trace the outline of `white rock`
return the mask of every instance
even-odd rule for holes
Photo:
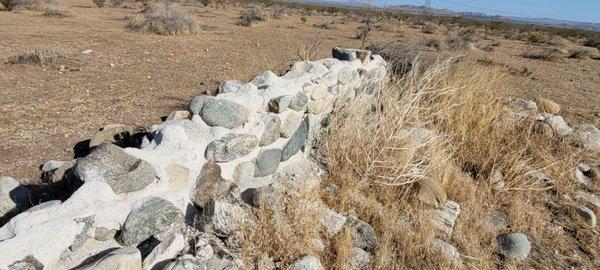
[[[133,247],[125,247],[113,251],[104,256],[100,259],[94,263],[81,269],[82,270],[135,270],[142,269],[141,257],[141,253],[137,248]]]

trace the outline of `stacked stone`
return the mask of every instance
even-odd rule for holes
[[[173,269],[198,264],[223,268],[239,264],[234,255],[239,248],[239,231],[242,221],[252,220],[252,213],[241,199],[242,191],[271,184],[282,177],[310,162],[311,142],[318,136],[322,121],[332,110],[335,99],[373,93],[386,79],[386,63],[382,58],[367,51],[336,48],[333,53],[337,58],[297,62],[283,77],[266,70],[248,83],[228,81],[220,85],[215,96],[199,95],[189,103],[189,112],[174,112],[163,122],[152,127],[148,135],[142,137],[138,147],[121,148],[115,145],[114,134],[135,133],[133,127],[107,126],[93,139],[92,153],[78,160],[48,164],[48,179],[75,178],[76,190],[65,202],[51,201],[36,206],[15,216],[0,228],[0,269],[8,268],[12,263],[43,265],[49,269],[81,267],[108,269],[118,264],[125,269],[137,269],[142,261],[140,252],[131,246],[141,246],[155,238],[162,243],[152,250],[141,265],[148,269]],[[210,250],[196,246],[196,257],[181,257],[167,265],[157,265],[182,252],[186,245],[182,238],[197,237],[193,234],[173,233],[174,228],[199,223],[206,234],[197,238],[198,243],[210,243]],[[86,264],[88,256],[113,248],[118,248],[92,264]],[[291,189],[304,182],[289,181],[278,185]],[[10,211],[11,216],[25,208],[13,202]],[[315,260],[309,257],[305,261],[310,264]],[[340,214],[324,211],[334,216]],[[366,250],[373,247],[359,247]]]

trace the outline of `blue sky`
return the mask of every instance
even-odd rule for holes
[[[445,8],[456,11],[463,11],[480,12],[493,15],[498,15],[528,17],[561,19],[566,20],[589,22],[600,23],[600,0],[431,0],[432,7],[439,8]],[[423,5],[426,0],[373,0],[378,5],[408,4],[419,5]],[[339,2],[346,2],[342,0],[335,0]]]

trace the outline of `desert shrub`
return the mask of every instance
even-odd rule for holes
[[[208,6],[213,4],[214,2],[214,0],[202,0],[200,1],[203,6]]]
[[[437,30],[437,26],[433,24],[427,23],[429,24],[425,24],[421,29],[421,32],[428,34],[435,34]]]
[[[54,8],[48,8],[43,11],[42,16],[47,17],[59,18],[63,18],[70,17],[70,15],[66,12],[62,10]]]
[[[521,55],[524,58],[541,60],[552,61],[556,60],[561,57],[564,53],[564,51],[558,48],[554,47],[546,47],[548,48],[538,49],[529,49],[523,52]]]
[[[92,0],[93,3],[99,8],[101,8],[105,6],[106,2],[106,0]]]
[[[46,50],[36,50],[29,52],[22,53],[17,55],[11,56],[5,61],[7,64],[14,65],[22,65],[29,64],[54,67],[63,64],[71,64],[75,62],[74,58],[68,56],[68,54],[62,51],[58,50]]]
[[[242,26],[252,26],[255,22],[264,21],[268,18],[267,17],[265,13],[257,9],[250,9],[242,12],[237,21],[236,24]]]
[[[444,50],[447,48],[447,44],[443,41],[436,38],[429,38],[431,39],[424,40],[422,43],[423,45],[428,47],[432,47],[438,50]]]
[[[447,38],[446,43],[450,49],[457,50],[461,50],[468,49],[471,45],[472,47],[472,42],[468,39],[470,38],[465,38],[465,36],[454,36],[456,37],[451,37]]]
[[[124,0],[110,0],[111,4],[114,6],[121,6],[124,2]]]
[[[333,22],[326,22],[318,24],[313,24],[313,27],[320,29],[327,30],[335,29],[334,25],[333,27]]]
[[[58,4],[59,0],[0,0],[0,4],[2,5],[5,10],[9,11],[22,9],[37,10],[43,10],[49,6],[53,6]]]
[[[288,9],[284,7],[276,7],[272,9],[272,18],[277,19],[282,19],[286,17],[288,13]]]
[[[587,37],[583,43],[584,46],[590,47],[594,47],[599,49],[600,51],[600,36],[595,36],[597,37]]]
[[[593,52],[587,49],[574,49],[569,53],[569,57],[572,58],[582,59],[589,58],[592,56],[593,56]]]
[[[528,35],[527,40],[528,41],[532,43],[543,43],[547,42],[547,38],[543,33],[539,32],[533,32]]]
[[[189,18],[184,12],[177,8],[175,4],[170,4],[168,5],[159,7],[155,10],[149,11],[142,15],[136,15],[126,18],[127,23],[126,27],[135,31],[146,31],[155,33],[161,35],[189,34],[197,31],[197,26],[195,22]]]
[[[300,19],[302,23],[306,23],[307,21],[306,17],[302,16]]]

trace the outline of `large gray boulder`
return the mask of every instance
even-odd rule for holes
[[[142,270],[142,264],[141,253],[137,248],[133,247],[124,247],[115,250],[107,254],[97,261],[92,264],[79,269],[83,270]]]
[[[223,99],[213,98],[204,101],[202,107],[200,114],[204,122],[210,126],[219,126],[227,128],[233,128],[241,125],[247,121],[248,117],[248,112],[245,107],[235,102]]]
[[[510,258],[517,260],[522,260],[526,259],[530,252],[531,248],[531,244],[526,235],[519,233],[510,233],[508,234],[502,234],[497,237],[497,241],[500,252],[504,255]]]
[[[103,181],[109,185],[116,194],[131,192],[141,190],[154,181],[156,177],[155,171],[151,165],[145,161],[134,157],[126,153],[119,147],[111,143],[103,143],[95,149],[87,156],[79,160],[75,167],[75,173],[82,181]]]
[[[245,156],[254,150],[257,146],[259,142],[258,138],[256,136],[248,134],[236,134],[230,133],[217,140],[210,143],[205,150],[205,158],[210,161],[215,162],[225,162],[234,160],[241,157]]]
[[[21,185],[14,179],[10,177],[0,177],[0,226],[4,224],[7,221],[13,216],[26,209],[31,206],[31,192],[26,187]]]
[[[120,237],[121,242],[125,245],[133,245],[144,241],[150,237],[165,231],[171,224],[179,222],[183,219],[183,213],[178,208],[168,201],[157,197],[149,197],[143,199],[135,204],[126,219]]]

